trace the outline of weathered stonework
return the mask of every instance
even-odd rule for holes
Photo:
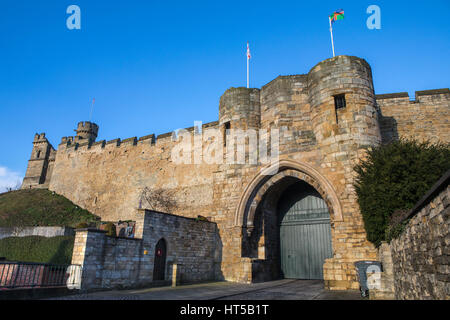
[[[136,238],[118,238],[106,236],[104,231],[92,229],[78,229],[76,233],[72,264],[81,265],[83,269],[81,284],[81,289],[93,289],[140,286],[152,283],[155,254],[155,244],[162,238],[167,244],[167,260],[165,268],[165,281],[171,281],[173,264],[177,264],[177,275],[179,283],[189,283],[223,278],[219,269],[221,254],[219,245],[220,241],[215,223],[145,210],[137,210],[135,214],[136,224]]]
[[[390,245],[393,259],[395,282],[395,295],[397,299],[450,299],[450,189],[448,185],[438,195],[419,211],[415,217],[410,221],[405,231],[399,238],[392,241]]]
[[[448,115],[450,108],[450,93],[448,89],[438,91],[418,92],[415,104],[392,96],[376,96],[374,92],[371,69],[366,61],[357,57],[340,56],[320,62],[305,75],[281,76],[259,89],[229,88],[219,100],[219,121],[203,125],[201,134],[197,132],[191,138],[196,151],[208,152],[213,140],[203,134],[208,129],[218,129],[223,137],[227,128],[264,130],[279,129],[280,138],[276,145],[279,150],[279,169],[274,176],[268,176],[262,171],[272,165],[264,162],[239,164],[196,162],[195,153],[192,158],[195,164],[175,164],[171,159],[172,151],[179,143],[175,134],[151,135],[139,138],[94,142],[99,128],[90,123],[84,123],[77,137],[64,137],[57,151],[49,151],[45,161],[52,163],[50,171],[36,166],[31,159],[23,187],[47,187],[108,221],[134,220],[135,209],[140,207],[142,189],[147,188],[163,189],[174,194],[177,206],[171,213],[192,218],[201,215],[216,223],[221,244],[220,272],[225,280],[245,282],[270,280],[277,276],[277,255],[276,204],[284,191],[295,181],[304,181],[315,188],[327,204],[330,213],[333,257],[326,260],[323,268],[326,287],[332,289],[357,289],[356,273],[353,263],[358,260],[375,260],[378,252],[367,240],[353,187],[354,175],[353,166],[365,156],[366,148],[380,143],[388,137],[398,137],[417,129],[414,135],[424,139],[432,136],[441,141],[450,142]],[[337,109],[334,100],[336,95],[345,95],[346,107]],[[428,109],[426,118],[419,115],[422,108]],[[204,139],[203,147],[195,144],[196,139]],[[413,124],[408,118],[409,107],[414,118]],[[269,139],[268,133],[257,133]],[[195,132],[194,128],[188,128],[187,132]],[[35,143],[33,157],[38,147]],[[50,154],[55,156],[51,162]]]
[[[372,287],[369,287],[370,299],[373,300],[391,300],[395,299],[394,280],[394,268],[392,256],[390,247],[388,243],[383,242],[378,249],[378,259],[376,259],[382,263],[382,270],[383,271],[371,274],[367,274],[368,279],[372,281]]]
[[[415,207],[410,213],[411,218],[403,233],[389,244],[385,243],[379,248],[379,258],[383,264],[380,286],[370,292],[371,298],[376,299],[424,299],[433,299],[450,300],[450,189],[449,185],[450,177],[449,171]]]

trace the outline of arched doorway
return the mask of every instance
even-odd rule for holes
[[[166,258],[166,242],[164,239],[160,239],[157,244],[155,248],[154,268],[153,273],[153,281],[164,280],[165,280]]]
[[[317,191],[310,185],[302,181],[298,181],[285,190],[278,201],[277,208],[277,215],[279,228],[280,264],[281,273],[284,278],[307,279],[323,279],[323,266],[325,259],[332,257],[331,233],[330,216],[327,206],[325,202]]]
[[[287,168],[274,175],[259,181],[257,176],[252,188],[248,187],[241,201],[240,209],[236,212],[236,218],[242,222],[242,256],[254,259],[252,265],[252,281],[256,282],[273,280],[283,278],[312,279],[323,279],[323,266],[325,259],[333,257],[332,242],[332,222],[341,220],[339,201],[333,189],[325,179],[318,175],[314,177],[304,172]]]

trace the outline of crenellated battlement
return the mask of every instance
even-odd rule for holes
[[[59,146],[60,147],[58,151],[67,151],[71,152],[78,151],[83,151],[93,149],[98,150],[112,147],[116,148],[125,147],[131,147],[141,145],[155,146],[161,144],[171,143],[175,144],[177,141],[177,131],[173,131],[165,133],[156,136],[155,134],[151,134],[140,137],[134,137],[123,139],[119,138],[107,141],[105,140],[94,142],[86,140],[80,140],[75,137],[63,137]],[[218,121],[214,121],[208,123],[202,124],[202,130],[218,127]],[[192,126],[187,128],[181,128],[189,132],[198,132],[197,127]]]
[[[379,119],[382,137],[383,142],[388,142],[402,137],[407,138],[413,138],[421,140],[442,141],[450,141],[449,125],[446,121],[448,117],[450,105],[450,90],[447,88],[441,89],[416,91],[414,100],[405,92],[386,94],[380,94],[375,96],[379,114]]]
[[[394,93],[384,94],[377,94],[375,97],[378,103],[386,104],[392,102],[396,103],[401,102],[406,102],[417,103],[429,101],[450,101],[450,88],[444,88],[442,89],[435,89],[431,90],[415,91],[415,98],[416,99],[412,100],[407,92]]]
[[[99,129],[98,125],[89,121],[82,121],[78,123],[77,127],[77,131],[91,131],[97,133],[98,133],[98,129]]]
[[[78,123],[77,129],[75,130],[77,134],[74,138],[76,140],[87,140],[90,142],[94,142],[97,137],[98,133],[99,127],[97,124],[87,121],[83,121]]]
[[[46,134],[45,133],[41,133],[41,134],[36,133],[34,138],[33,143],[44,143],[42,142],[48,143],[48,141],[46,137]]]

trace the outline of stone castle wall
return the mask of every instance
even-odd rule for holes
[[[449,249],[450,211],[450,190],[449,186],[450,176],[449,170],[415,206],[407,215],[410,219],[401,235],[389,243],[383,242],[378,251],[378,260],[382,262],[383,269],[381,273],[368,275],[373,278],[373,286],[370,290],[370,298],[375,300],[386,299],[417,300],[441,299],[450,300],[450,253]]]
[[[258,137],[266,138],[270,153],[278,148],[280,164],[280,190],[287,186],[287,176],[306,181],[317,189],[327,203],[331,216],[333,255],[324,265],[324,275],[327,288],[346,289],[358,287],[353,261],[376,258],[376,250],[367,240],[352,184],[354,180],[353,166],[365,156],[365,148],[378,144],[388,136],[403,135],[411,130],[407,117],[408,112],[402,103],[389,97],[375,96],[370,66],[362,58],[339,56],[320,62],[306,75],[281,76],[259,89],[229,88],[220,99],[218,122],[203,126],[202,133],[207,127],[219,130],[219,138],[204,137],[205,145],[193,148],[206,154],[215,139],[229,137],[224,129],[258,130]],[[51,190],[63,195],[79,205],[109,221],[133,219],[135,209],[141,207],[140,196],[144,188],[161,188],[174,195],[177,205],[171,213],[188,217],[207,216],[217,224],[222,250],[220,270],[226,280],[249,282],[256,278],[253,270],[265,264],[258,260],[274,245],[268,242],[274,236],[267,227],[257,240],[260,254],[249,254],[250,227],[255,217],[251,208],[264,204],[264,200],[272,191],[267,176],[261,171],[271,164],[266,162],[250,163],[247,154],[245,163],[177,164],[171,161],[172,150],[179,144],[170,133],[156,137],[156,143],[153,135],[140,138],[93,142],[64,138],[56,153],[49,186]],[[419,96],[418,102],[413,112],[419,112],[421,105],[440,110],[435,116],[431,111],[427,118],[416,117],[413,125],[418,128],[418,135],[425,138],[431,135],[448,142],[449,125],[441,113],[450,108],[450,98],[447,93],[436,92]],[[335,95],[346,95],[346,108],[335,109]],[[271,129],[279,129],[279,140],[272,144]],[[267,213],[263,226],[272,223]],[[440,126],[439,130],[432,128],[436,123]]]
[[[72,260],[72,264],[81,265],[83,268],[81,280],[81,289],[93,289],[140,286],[150,284],[153,280],[153,276],[155,253],[155,246],[161,238],[165,240],[167,247],[165,278],[166,282],[172,280],[172,265],[177,264],[178,281],[182,283],[190,283],[218,279],[222,277],[219,269],[221,254],[219,247],[220,241],[217,232],[217,227],[214,223],[168,214],[145,210],[137,210],[133,213],[136,221],[136,238],[115,238],[106,236],[104,231],[89,229],[77,229]]]
[[[405,230],[400,237],[391,241],[390,245],[394,274],[395,299],[450,299],[450,199],[450,188],[448,184],[450,180],[449,171],[446,178],[430,196],[413,211],[414,216],[409,222]]]
[[[450,136],[449,110],[450,106],[450,89],[441,89],[437,90],[416,91],[415,100],[411,102],[408,94],[404,93],[377,95],[377,102],[380,112],[380,125],[382,129],[382,137],[384,142],[388,142],[400,138],[415,138],[421,140],[429,140],[433,142],[450,142]]]
[[[142,189],[147,188],[160,188],[174,193],[177,210],[172,213],[193,217],[200,215],[209,216],[212,211],[212,182],[215,165],[178,165],[171,161],[171,151],[175,144],[170,135],[166,136],[159,136],[154,144],[152,137],[148,136],[141,139],[132,138],[123,140],[101,141],[94,144],[74,145],[61,144],[57,154],[49,189],[68,198],[79,205],[100,216],[106,221],[127,220],[140,205]]]

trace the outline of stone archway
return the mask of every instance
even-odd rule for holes
[[[265,172],[273,172],[273,166],[269,166],[260,171],[258,175],[254,177],[241,196],[239,204],[235,213],[235,219],[234,224],[248,230],[248,232],[252,232],[254,215],[255,211],[263,196],[270,187],[274,185],[283,178],[289,176],[297,178],[306,182],[314,187],[321,195],[324,200],[327,204],[330,211],[332,222],[343,221],[342,208],[336,192],[330,182],[314,168],[310,165],[292,160],[282,160],[277,164],[279,172],[274,175],[266,175]]]
[[[315,193],[316,197],[322,201],[327,217],[326,235],[324,236],[328,241],[326,252],[319,262],[315,261],[316,271],[320,263],[320,273],[322,277],[322,266],[325,258],[332,258],[331,227],[335,221],[342,221],[342,210],[336,193],[330,183],[316,170],[308,165],[289,160],[280,161],[279,170],[275,175],[264,175],[264,171],[255,177],[244,192],[235,216],[235,223],[242,228],[242,257],[250,258],[252,262],[252,281],[262,281],[273,280],[284,276],[281,264],[282,258],[282,242],[280,237],[283,232],[280,225],[279,205],[281,200],[289,190],[298,185]],[[298,233],[302,230],[297,228]],[[303,261],[307,261],[302,257]]]

